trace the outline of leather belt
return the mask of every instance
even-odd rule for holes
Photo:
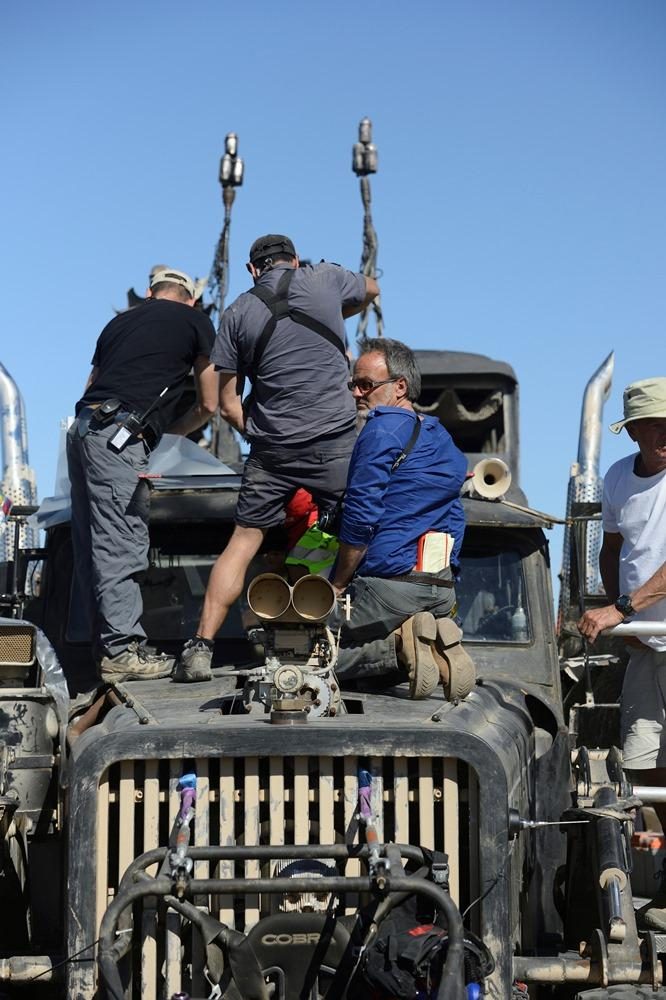
[[[426,584],[438,586],[444,588],[453,589],[455,585],[454,581],[442,578],[433,574],[421,573],[414,572],[410,574],[405,574],[384,578],[390,581],[406,582],[416,584]]]

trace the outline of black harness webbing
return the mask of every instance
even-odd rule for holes
[[[260,362],[268,342],[280,320],[288,317],[295,323],[311,330],[333,345],[346,358],[345,348],[339,336],[322,323],[298,309],[290,308],[288,302],[288,290],[296,269],[290,268],[282,275],[274,294],[261,286],[254,286],[249,292],[259,298],[270,311],[271,315],[263,329],[255,345],[252,362],[253,374],[257,376]]]
[[[415,445],[421,430],[421,421],[417,415],[416,417],[415,424],[410,437],[402,452],[398,455],[391,468],[391,473],[393,473],[406,459]]]

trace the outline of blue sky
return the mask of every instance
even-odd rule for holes
[[[80,395],[97,335],[131,285],[142,291],[150,265],[163,261],[201,276],[208,273],[223,216],[217,174],[225,133],[237,131],[247,174],[233,210],[230,296],[248,286],[244,263],[250,242],[263,231],[288,232],[303,256],[359,266],[363,214],[350,156],[360,117],[370,115],[381,162],[372,189],[387,334],[419,347],[470,350],[511,362],[521,382],[522,484],[535,507],[563,513],[569,465],[576,453],[581,395],[588,378],[611,349],[616,351],[615,379],[605,423],[620,416],[622,388],[633,379],[666,374],[664,359],[666,198],[666,6],[659,0],[524,0],[301,2],[238,4],[216,0],[126,2],[23,0],[0,8],[0,123],[4,140],[0,163],[2,360],[23,393],[40,498],[53,490],[59,425]],[[602,466],[628,452],[628,439],[603,434]]]

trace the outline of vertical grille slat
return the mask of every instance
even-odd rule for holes
[[[419,759],[418,796],[418,811],[420,836],[419,841],[420,845],[429,849],[434,849],[435,843],[433,805],[434,799],[434,787],[432,762],[430,758]]]
[[[259,761],[257,757],[247,757],[245,761],[245,777],[243,797],[244,825],[244,836],[243,841],[246,846],[254,846],[260,843],[259,793],[260,789],[259,778]],[[246,911],[246,920],[253,925],[259,918],[259,896],[255,892],[247,896]],[[249,878],[256,878],[260,876],[260,866],[258,861],[246,861],[245,866],[245,876]]]
[[[206,758],[197,762],[197,787],[196,802],[205,806],[195,810],[194,843],[198,846],[204,846],[211,843],[209,762]],[[192,957],[192,991],[194,995],[204,995],[209,989],[209,985],[203,975],[205,952],[201,937],[198,933],[191,933]],[[209,861],[195,861],[193,868],[195,878],[207,879],[209,875]],[[201,908],[207,909],[207,897],[198,895],[193,902]]]
[[[309,786],[308,757],[299,756],[294,759],[293,838],[292,843],[305,844],[309,843]]]
[[[336,837],[334,820],[335,818],[335,786],[333,757],[323,755],[319,760],[319,831],[321,843],[335,843]]]
[[[181,922],[180,915],[169,909],[166,918],[165,995],[170,997],[172,993],[180,991],[182,987],[181,968],[181,941],[180,936]],[[182,772],[182,765],[180,761],[173,760],[169,762],[168,807],[168,826],[169,846],[173,844],[173,830],[180,803],[178,788],[178,782]]]
[[[457,762],[452,759],[445,759],[443,763],[443,790],[444,848],[449,858],[450,882],[450,893],[453,900],[458,904],[460,895],[459,890],[459,814],[457,768]]]
[[[409,843],[446,852],[449,856],[451,896],[462,909],[479,895],[479,791],[477,777],[469,767],[451,758],[415,756],[297,756],[202,758],[194,761],[168,760],[128,761],[112,765],[100,781],[97,807],[96,880],[98,924],[129,862],[138,854],[169,843],[180,803],[177,783],[185,769],[197,773],[197,798],[192,840],[194,844],[251,845],[358,843],[365,839],[358,822],[358,771],[365,768],[373,775],[371,802],[380,836],[388,842]],[[181,990],[203,996],[208,985],[201,974],[204,952],[197,933],[173,911],[167,911],[165,926],[159,924],[155,897],[149,897],[133,911],[143,938],[132,964],[131,1000],[158,1000]],[[277,905],[277,897],[250,893],[238,896],[219,894],[209,900],[199,896],[194,902],[229,926],[245,932]],[[194,877],[251,878],[272,874],[274,863],[220,861],[197,861]],[[366,872],[360,860],[352,857],[343,869],[350,877]],[[345,914],[353,914],[360,900],[349,892],[342,901]]]
[[[278,845],[285,843],[285,792],[284,761],[280,758],[271,758],[269,764],[270,771],[269,786],[270,843]]]
[[[236,842],[235,810],[234,759],[230,758],[223,758],[219,764],[220,771],[219,780],[219,841],[221,846],[230,846]],[[234,926],[233,898],[226,894],[218,896],[218,917],[223,924]],[[230,861],[221,861],[218,866],[218,873],[220,878],[231,878],[234,874],[234,863]]]
[[[394,761],[394,781],[393,785],[394,803],[394,819],[395,839],[397,843],[410,843],[409,812],[409,785],[407,763],[406,758],[399,758]]]
[[[376,757],[370,758],[370,771],[372,775],[371,807],[375,826],[380,843],[385,841],[384,820],[384,789],[383,762],[382,758]]]
[[[156,981],[157,977],[157,945],[156,926],[157,914],[155,897],[148,897],[144,905],[142,920],[141,978],[145,1000],[158,1000]],[[158,763],[155,759],[145,762],[145,772],[143,790],[143,845],[159,842],[159,782]],[[152,871],[156,872],[155,865]]]

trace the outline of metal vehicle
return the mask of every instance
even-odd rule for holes
[[[369,956],[376,955],[388,921],[417,899],[420,933],[433,922],[437,960],[405,996],[446,998],[583,997],[593,1000],[662,995],[662,944],[655,935],[637,936],[627,850],[630,797],[617,754],[576,748],[565,720],[545,530],[555,519],[530,509],[519,486],[518,384],[511,366],[478,355],[432,351],[416,352],[423,375],[422,410],[439,415],[468,456],[473,477],[463,500],[468,525],[458,597],[466,644],[477,666],[477,684],[465,700],[447,700],[441,691],[425,701],[411,701],[404,685],[380,692],[340,691],[335,676],[335,637],[325,623],[329,597],[324,582],[252,588],[225,621],[216,651],[212,684],[174,685],[169,679],[106,687],[70,702],[61,672],[75,691],[91,676],[89,640],[71,592],[72,563],[67,498],[42,505],[45,548],[16,554],[15,590],[0,626],[0,797],[3,855],[0,990],[12,997],[110,998],[345,998],[391,996],[368,984]],[[230,533],[240,476],[190,442],[166,437],[152,457],[151,558],[143,586],[145,631],[163,649],[176,651],[195,628],[209,570]],[[276,567],[282,539],[271,535],[252,570],[258,575]],[[26,593],[31,561],[43,560],[40,594]]]

